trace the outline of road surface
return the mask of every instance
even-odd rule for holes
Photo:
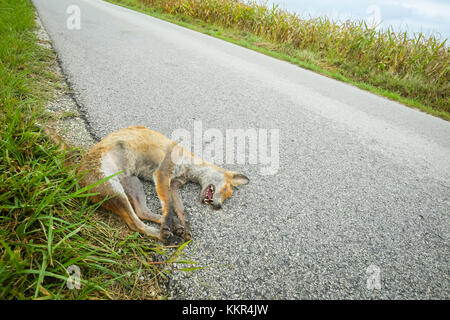
[[[32,0],[51,38],[77,102],[94,136],[100,138],[117,129],[132,125],[144,125],[171,137],[178,128],[193,134],[215,132],[217,136],[209,145],[225,141],[229,129],[243,129],[269,138],[269,151],[273,174],[262,174],[268,166],[258,154],[255,164],[248,157],[243,165],[228,160],[223,167],[247,174],[251,183],[238,189],[219,212],[199,204],[199,186],[192,184],[183,187],[182,197],[191,220],[194,240],[187,251],[191,259],[208,268],[188,273],[175,273],[169,287],[170,298],[247,299],[450,298],[449,240],[450,220],[450,123],[334,80],[229,43],[123,8],[97,0]],[[147,187],[149,207],[154,211],[160,210],[153,188]],[[257,151],[263,150],[262,138],[258,138]]]

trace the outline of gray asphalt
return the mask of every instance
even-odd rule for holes
[[[99,138],[122,127],[141,124],[170,136],[175,129],[183,128],[193,132],[194,120],[201,120],[204,129],[259,128],[280,130],[280,168],[275,175],[261,175],[259,164],[228,164],[223,167],[246,173],[252,182],[237,190],[220,212],[199,204],[199,186],[187,184],[182,191],[182,197],[191,220],[194,240],[187,252],[191,258],[207,268],[190,273],[176,272],[169,286],[169,297],[176,299],[283,299],[450,298],[449,238],[450,222],[450,123],[331,79],[240,47],[139,13],[97,0],[32,0],[51,38],[75,97],[94,135]],[[66,25],[68,5],[78,5],[81,10],[81,30],[69,30]],[[147,188],[150,209],[160,210],[152,188]],[[367,286],[367,280],[377,275],[372,270],[379,270],[380,288]]]

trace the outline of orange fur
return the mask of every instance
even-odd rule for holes
[[[120,215],[132,229],[166,242],[171,235],[172,224],[174,211],[182,224],[185,239],[190,239],[190,234],[184,214],[184,209],[177,193],[178,187],[188,181],[207,183],[208,178],[223,174],[222,180],[213,182],[218,186],[226,182],[219,192],[221,203],[232,195],[234,185],[244,184],[248,182],[233,184],[234,173],[227,171],[208,162],[195,163],[189,160],[196,157],[193,153],[185,152],[185,158],[178,164],[172,162],[172,151],[178,144],[159,133],[142,126],[136,126],[119,130],[108,135],[88,151],[84,156],[77,172],[83,174],[80,182],[83,187],[93,184],[100,180],[119,172],[124,171],[119,175],[114,177],[102,184],[95,186],[90,192],[98,194],[90,197],[91,202],[101,202],[106,196],[117,200],[108,200],[103,203],[103,207]],[[157,219],[156,215],[149,212],[144,200],[145,196],[142,185],[136,177],[154,180],[157,193],[162,205],[162,214],[161,219]],[[147,218],[152,221],[160,222],[161,226],[159,234],[141,222],[138,218]]]

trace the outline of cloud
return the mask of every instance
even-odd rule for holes
[[[314,16],[326,16],[334,20],[344,21],[348,19],[354,20],[369,19],[372,15],[366,10],[370,7],[379,7],[380,16],[382,23],[382,27],[392,26],[396,30],[401,31],[406,30],[412,33],[420,31],[427,34],[434,33],[438,33],[444,37],[450,37],[450,4],[448,0],[341,0],[318,0],[314,1],[306,0],[273,0],[268,2],[280,4],[281,8],[296,12],[305,17]]]
[[[438,3],[431,1],[421,1],[415,0],[417,1],[401,1],[401,6],[407,9],[412,9],[416,15],[421,15],[426,16],[432,18],[443,18],[450,22],[450,5],[446,3]]]

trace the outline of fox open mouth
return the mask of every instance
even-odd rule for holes
[[[205,189],[202,194],[201,201],[204,204],[209,203],[213,203],[213,197],[215,190],[215,189],[214,185],[210,184]]]

